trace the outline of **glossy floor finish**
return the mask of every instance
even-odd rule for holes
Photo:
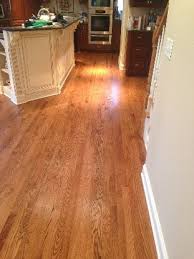
[[[77,66],[73,71],[61,95],[47,98],[22,105],[17,107],[5,97],[0,96],[0,259],[6,259],[93,259],[156,259],[156,254],[140,175],[145,154],[141,136],[146,84],[144,79],[126,78],[117,68],[117,56],[112,54],[100,54],[82,53],[77,55]]]

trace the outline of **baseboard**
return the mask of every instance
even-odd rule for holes
[[[19,96],[15,97],[15,96],[11,98],[12,102],[18,105],[23,104],[28,102],[37,100],[52,96],[57,95],[61,93],[61,90],[57,88],[53,88],[51,89],[47,89],[42,91],[29,94],[27,94],[23,96]]]
[[[164,239],[160,222],[153,193],[150,181],[148,172],[146,166],[144,166],[142,174],[142,178],[144,190],[146,198],[146,200],[149,212],[150,219],[154,237],[156,247],[158,258],[159,259],[166,259],[170,258],[168,256],[166,247]]]

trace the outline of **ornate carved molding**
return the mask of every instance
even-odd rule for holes
[[[75,64],[74,51],[74,31],[78,23],[75,23],[65,29],[53,30],[22,32],[8,32],[4,31],[6,46],[6,56],[8,60],[8,65],[10,77],[12,93],[10,97],[14,103],[18,104],[52,95],[59,94],[63,86],[65,81]]]

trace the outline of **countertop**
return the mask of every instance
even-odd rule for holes
[[[81,20],[81,17],[75,17],[77,18],[72,18],[72,20],[67,22],[67,24],[63,25],[62,24],[56,25],[51,25],[45,26],[38,28],[29,27],[27,28],[23,28],[22,26],[6,27],[0,27],[0,30],[5,31],[12,32],[16,32],[21,31],[19,32],[28,31],[34,31],[45,30],[49,30],[64,29],[68,27],[74,23],[79,22],[77,21]]]

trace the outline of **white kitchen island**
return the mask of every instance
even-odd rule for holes
[[[4,40],[1,40],[2,47],[0,51],[0,65],[1,69],[0,78],[0,89],[1,93],[7,96],[16,104],[20,104],[37,99],[59,94],[68,76],[75,64],[74,49],[74,31],[75,31],[80,20],[76,19],[63,27],[51,27],[31,29],[27,29],[20,27],[15,27],[5,28],[3,31]]]

